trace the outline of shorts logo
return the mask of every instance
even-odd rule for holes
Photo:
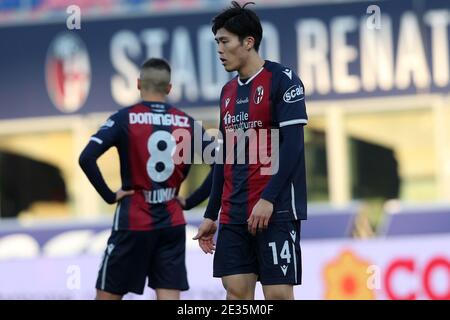
[[[296,233],[293,229],[291,232],[290,230],[290,235],[293,241],[294,243],[296,238]]]
[[[264,90],[263,85],[262,87],[261,85],[257,87],[254,96],[254,102],[255,104],[259,104],[261,102],[263,98]]]
[[[110,255],[115,247],[116,246],[112,243],[108,245],[107,250],[107,254]]]
[[[284,275],[285,276],[286,276],[288,267],[287,265],[281,265],[280,267]]]
[[[304,89],[298,84],[296,84],[287,89],[283,96],[283,100],[287,103],[294,103],[304,99]]]
[[[56,37],[51,43],[48,49],[46,58],[45,71],[47,91],[50,98],[56,108],[62,112],[68,113],[77,111],[84,105],[89,93],[91,82],[91,70],[88,52],[84,43],[80,37],[72,32],[64,32],[56,36]]]

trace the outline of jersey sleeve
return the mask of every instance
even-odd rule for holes
[[[120,133],[120,125],[118,122],[118,114],[115,114],[108,119],[100,128],[97,133],[92,136],[89,142],[80,155],[79,160],[79,164],[82,169],[93,186],[106,202],[111,204],[116,201],[116,194],[109,188],[104,179],[96,162],[98,158],[112,146],[117,145]]]
[[[274,104],[274,113],[276,117],[276,121],[280,127],[297,124],[301,124],[303,125],[307,124],[308,119],[306,111],[305,100],[305,92],[303,84],[296,74],[291,70],[286,68],[278,74],[279,80],[275,83],[275,87],[273,91],[275,95],[273,98]]]
[[[121,131],[120,114],[117,112],[111,116],[105,121],[94,135],[90,139],[90,141],[93,141],[107,149],[117,144],[119,140]]]

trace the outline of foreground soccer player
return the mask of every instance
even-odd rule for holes
[[[194,127],[204,132],[203,128],[185,113],[165,102],[171,89],[170,78],[170,67],[167,62],[161,59],[150,59],[142,65],[138,87],[143,101],[114,113],[91,139],[79,158],[80,165],[94,187],[107,203],[118,203],[115,214],[113,227],[99,272],[96,286],[97,290],[97,299],[120,299],[128,292],[142,294],[148,276],[148,286],[156,290],[157,299],[179,299],[180,291],[189,289],[185,261],[185,220],[181,204],[177,197],[181,184],[189,172],[191,161],[174,163],[173,155],[178,142],[173,135],[174,131],[185,133],[184,137],[190,138],[191,155],[194,149]],[[122,188],[116,192],[112,192],[105,182],[95,161],[106,151],[113,146],[118,148],[121,170]],[[185,209],[194,207],[208,197],[212,179],[206,179],[200,188],[189,198],[183,201]]]
[[[294,299],[293,286],[301,283],[300,221],[306,219],[307,215],[303,127],[307,122],[303,84],[292,70],[277,63],[264,60],[257,54],[262,37],[262,28],[258,16],[252,11],[234,1],[231,7],[214,18],[212,28],[218,47],[218,53],[226,72],[238,71],[238,75],[223,87],[220,98],[220,130],[224,140],[222,164],[216,163],[214,168],[213,185],[207,209],[195,239],[199,239],[199,244],[205,253],[214,253],[213,277],[221,277],[228,299],[253,299],[257,279],[262,283],[265,299]],[[260,140],[260,133],[266,129],[269,140],[274,138],[270,131],[274,128],[279,130],[279,154],[272,150],[272,161],[280,160],[272,175],[263,174],[264,165],[259,159],[267,151],[255,140],[246,143],[245,163],[239,163],[239,141],[243,142],[251,129]],[[217,228],[215,223],[220,209],[220,227],[216,245],[213,238]],[[229,139],[229,135],[237,133],[238,139]],[[248,159],[258,159],[254,164]]]

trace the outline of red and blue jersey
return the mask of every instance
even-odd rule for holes
[[[94,186],[103,198],[110,203],[115,202],[115,194],[108,188],[96,166],[93,162],[102,154],[111,147],[116,147],[119,154],[122,189],[136,191],[133,195],[125,197],[118,203],[115,214],[113,229],[118,230],[150,230],[186,224],[180,203],[175,198],[181,186],[189,171],[194,151],[194,126],[203,135],[204,129],[189,116],[180,110],[168,104],[156,102],[142,102],[130,107],[122,109],[111,116],[91,138],[88,145],[80,156],[80,164]],[[187,161],[174,161],[174,154],[178,154],[182,160],[185,152],[189,153]],[[183,139],[191,139],[183,142],[186,149],[179,149],[179,142]]]
[[[286,126],[297,125],[305,125],[308,119],[306,113],[304,87],[300,79],[292,70],[274,62],[267,61],[257,74],[245,81],[236,77],[226,84],[223,88],[220,99],[220,130],[224,138],[224,149],[227,156],[223,169],[224,182],[222,194],[220,217],[220,223],[245,224],[253,209],[273,175],[262,174],[262,169],[268,164],[261,160],[261,155],[271,155],[272,129],[279,129]],[[290,175],[274,201],[274,211],[272,215],[272,221],[285,221],[306,219],[306,185],[304,149],[302,149],[301,155],[296,161],[295,169]],[[245,143],[245,149],[246,155],[244,161],[239,161],[238,139],[227,139],[230,135],[239,130],[246,132],[250,129],[254,131],[258,139],[256,143]],[[303,145],[304,141],[300,137],[298,143]],[[266,136],[259,134],[264,130]],[[254,161],[249,161],[252,156]]]

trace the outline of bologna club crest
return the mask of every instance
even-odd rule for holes
[[[263,99],[264,89],[261,85],[256,88],[254,96],[254,102],[255,104],[259,104],[262,100]]]
[[[51,100],[58,110],[68,113],[78,111],[84,104],[89,92],[91,81],[91,71],[88,53],[82,40],[75,34],[71,32],[65,32],[58,35],[51,43],[48,50],[46,60],[45,70],[47,90]]]

